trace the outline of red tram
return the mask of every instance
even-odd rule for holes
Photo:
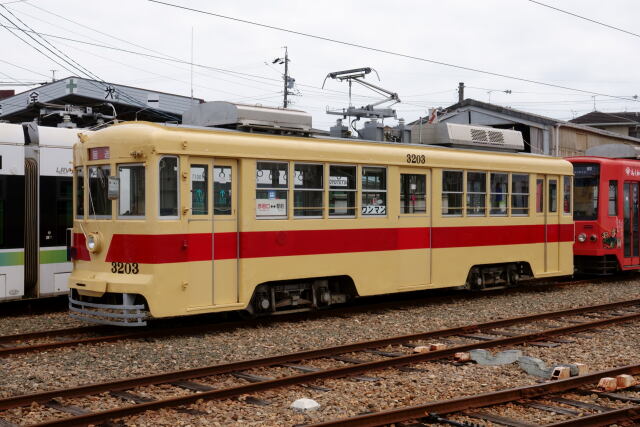
[[[587,151],[585,156],[566,158],[574,165],[574,213],[575,229],[574,264],[577,271],[595,274],[608,274],[623,270],[640,270],[640,235],[639,231],[640,213],[639,199],[640,173],[640,152],[635,146],[616,144],[610,144],[591,148]]]

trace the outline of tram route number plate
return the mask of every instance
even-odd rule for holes
[[[138,263],[129,263],[115,262],[111,262],[111,272],[119,274],[139,274],[139,267]]]
[[[407,154],[406,157],[406,161],[407,163],[416,164],[425,164],[426,162],[426,157],[425,155],[413,154]]]

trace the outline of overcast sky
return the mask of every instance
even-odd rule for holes
[[[290,73],[297,83],[292,107],[313,113],[314,127],[327,128],[336,118],[325,114],[326,107],[339,108],[348,105],[347,84],[328,80],[323,91],[321,87],[328,72],[359,67],[372,67],[379,73],[380,81],[372,74],[366,80],[398,93],[403,103],[397,104],[398,116],[410,121],[426,114],[429,107],[447,106],[457,102],[457,84],[462,81],[468,86],[464,96],[566,120],[593,110],[595,100],[589,94],[522,82],[333,43],[141,0],[97,2],[82,0],[0,0],[15,16],[0,8],[1,13],[17,23],[16,16],[38,32],[189,62],[191,57],[191,34],[193,28],[194,96],[208,100],[225,100],[276,106],[282,103],[281,65],[271,65],[272,60],[284,54],[282,46],[289,46]],[[640,95],[640,87],[636,80],[640,66],[640,37],[619,32],[546,8],[526,0],[350,1],[236,0],[232,1],[166,0],[171,3],[251,21],[432,60],[594,92],[625,97]],[[105,81],[185,95],[190,95],[190,65],[53,38],[47,39],[74,60]],[[62,68],[0,27],[0,62],[0,82],[50,80],[52,68],[59,79],[75,73]],[[632,0],[541,0],[541,2],[633,32],[640,15],[640,2]],[[640,111],[640,103],[596,95],[595,106],[598,111]],[[362,88],[354,88],[355,95],[353,103],[358,106],[379,100],[378,96]],[[0,15],[0,25],[11,25]],[[19,92],[29,88],[14,87]]]

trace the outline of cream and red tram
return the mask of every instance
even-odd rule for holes
[[[520,278],[572,275],[573,222],[571,212],[571,164],[565,160],[520,153],[502,153],[412,144],[386,143],[357,140],[262,134],[220,129],[132,122],[110,127],[82,137],[74,150],[74,215],[70,308],[74,316],[102,323],[144,325],[147,319],[244,309],[257,314],[341,303],[352,297],[446,287],[478,287],[517,282]]]

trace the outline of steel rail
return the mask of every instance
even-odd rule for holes
[[[545,425],[544,427],[591,427],[608,426],[614,423],[619,423],[625,421],[633,422],[640,419],[640,405],[636,405],[631,407],[608,411],[603,413],[585,416],[564,421]],[[634,423],[633,425],[638,425]]]
[[[390,410],[348,418],[314,424],[308,427],[372,427],[412,420],[424,417],[431,413],[442,415],[473,409],[543,396],[550,394],[569,391],[585,385],[596,383],[603,377],[612,377],[622,374],[634,375],[640,373],[640,365],[630,365],[626,366],[556,381],[538,385],[526,386],[443,401],[430,402],[426,404]],[[588,421],[590,417],[583,417],[572,421],[568,424],[557,423],[552,426],[561,426],[607,425],[605,424],[582,424],[582,420]],[[606,420],[605,415],[620,417],[627,415],[621,410],[590,416],[594,419],[601,416],[600,421]],[[624,411],[631,409],[627,407]],[[615,418],[620,420],[625,418]]]
[[[105,382],[70,388],[16,396],[0,399],[0,409],[8,409],[36,402],[45,402],[55,397],[74,397],[107,391],[122,390],[138,386],[158,384],[167,382],[227,373],[303,360],[314,359],[373,348],[419,340],[457,335],[509,326],[520,323],[595,312],[633,305],[640,304],[640,299],[622,301],[523,316],[451,328],[360,342],[332,347],[303,351],[280,355],[191,369],[125,379],[112,382]],[[482,343],[473,344],[473,348],[480,348]],[[441,354],[436,351],[429,354]],[[580,325],[592,324],[587,322]]]
[[[87,333],[93,333],[102,332],[108,328],[104,326],[79,326],[81,327],[63,328],[59,329],[43,330],[39,331],[0,336],[0,343],[12,342],[47,337],[47,338],[54,337]]]
[[[197,393],[97,412],[44,422],[36,426],[65,426],[86,425],[140,413],[146,411],[192,404],[199,400],[216,400],[294,385],[298,385],[322,379],[347,377],[373,370],[406,365],[445,358],[458,352],[481,348],[495,347],[533,342],[549,337],[582,331],[612,324],[636,320],[640,318],[640,312],[632,314],[597,320],[569,326],[477,343],[467,344],[427,353],[417,353],[331,369],[278,378],[255,383]],[[217,373],[228,373],[243,369],[255,367],[255,361],[245,361],[211,367],[209,373],[202,372],[197,376],[185,376],[185,372],[177,372],[161,375],[173,380],[200,377]],[[46,392],[29,396],[19,396],[0,401],[1,409],[7,402],[21,400],[22,405],[30,403],[29,398],[36,396],[40,403],[44,397],[64,397],[77,396],[73,390],[86,389],[93,386],[84,386],[76,389],[62,390],[58,392]],[[307,351],[290,355],[272,357],[273,364],[301,360],[300,354],[308,353]],[[82,395],[92,394],[102,391],[115,391],[114,384],[104,383],[95,385],[90,392]],[[142,385],[134,379],[125,380],[130,388]],[[329,355],[335,353],[335,349],[317,350],[321,354]],[[171,378],[172,374],[177,375]]]
[[[16,346],[4,348],[0,345],[0,357],[17,354],[71,347],[86,344],[106,343],[129,339],[172,336],[194,333],[212,332],[222,330],[229,330],[234,328],[260,326],[280,321],[293,320],[300,320],[300,317],[314,319],[323,316],[339,315],[345,312],[351,314],[362,311],[369,311],[387,307],[398,303],[382,302],[378,303],[334,308],[325,310],[291,313],[285,313],[275,316],[256,318],[245,321],[237,321],[191,326],[176,327],[165,329],[144,329],[97,337],[90,337],[31,345]],[[0,336],[0,343],[13,341],[87,333],[98,333],[102,331],[114,331],[113,327],[99,326],[89,326],[36,332],[4,336]],[[522,290],[522,288],[489,288],[487,292],[500,292],[506,290]],[[451,297],[450,296],[423,298],[432,302]],[[553,284],[537,284],[534,286],[563,286],[567,284],[561,282]],[[416,305],[421,301],[411,300],[409,304]],[[577,281],[568,283],[581,283]],[[586,284],[593,281],[585,281]]]

